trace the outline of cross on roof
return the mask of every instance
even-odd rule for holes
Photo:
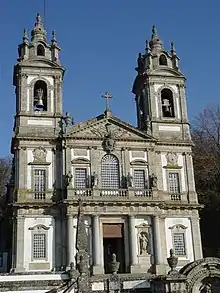
[[[105,92],[104,96],[103,94],[102,97],[106,99],[106,111],[110,111],[109,103],[109,99],[113,98],[112,97],[112,96],[109,92]]]

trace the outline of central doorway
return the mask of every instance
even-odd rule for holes
[[[109,270],[108,265],[111,260],[111,257],[113,253],[115,253],[117,257],[117,261],[119,261],[120,262],[119,273],[124,273],[125,271],[125,259],[124,238],[124,224],[119,223],[121,224],[103,224],[103,239],[104,265],[105,273],[110,273]]]

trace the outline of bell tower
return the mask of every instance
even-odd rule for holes
[[[146,46],[144,54],[139,53],[137,61],[137,75],[133,85],[133,92],[135,96],[137,112],[137,120],[138,128],[146,131],[155,137],[162,140],[186,140],[190,141],[189,123],[187,116],[185,89],[185,76],[180,72],[179,65],[179,58],[176,53],[173,41],[171,44],[170,52],[165,50],[156,30],[155,26],[153,26],[152,35],[150,42],[146,41]]]
[[[57,43],[56,34],[53,30],[51,43],[48,43],[47,39],[47,34],[44,28],[40,15],[37,13],[36,21],[33,29],[31,32],[31,40],[29,41],[27,30],[24,30],[23,39],[22,43],[18,47],[18,61],[14,68],[14,74],[13,83],[15,87],[16,99],[16,111],[14,129],[15,133],[30,134],[37,132],[39,136],[40,133],[51,132],[52,129],[57,129],[59,121],[62,116],[62,85],[64,70],[60,63],[59,56],[60,49]]]

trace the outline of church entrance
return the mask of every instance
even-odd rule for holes
[[[103,242],[104,250],[103,248],[104,256],[104,265],[105,273],[110,273],[108,264],[111,260],[112,253],[116,254],[117,260],[119,263],[120,261],[119,273],[121,273],[125,272],[125,259],[124,238],[124,224],[103,224]]]

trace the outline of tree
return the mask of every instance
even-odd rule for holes
[[[6,189],[7,183],[8,183],[10,179],[11,169],[11,164],[12,162],[10,157],[3,157],[5,158],[0,158],[0,203],[4,202],[6,198],[6,194],[7,188]]]
[[[215,255],[220,247],[220,236],[217,235],[216,231],[212,226],[220,222],[220,106],[210,107],[203,110],[195,119],[192,126],[192,138],[195,145],[194,148],[194,166],[196,187],[200,204],[204,204],[204,208],[201,212],[201,228],[204,251],[205,256]]]

